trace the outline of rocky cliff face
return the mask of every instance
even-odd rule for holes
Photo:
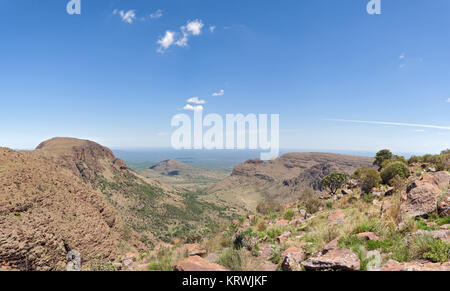
[[[34,152],[16,152],[9,149],[1,148],[0,156],[0,262],[15,268],[23,270],[47,270],[64,269],[66,264],[66,256],[69,251],[76,250],[82,254],[83,262],[88,263],[94,259],[102,260],[114,260],[120,253],[119,244],[124,241],[125,231],[125,225],[119,213],[107,200],[101,193],[82,181],[69,170],[49,161]]]
[[[260,199],[265,199],[274,200],[280,202],[288,202],[297,199],[303,190],[310,188],[320,191],[320,182],[322,178],[331,173],[337,171],[346,173],[350,176],[357,168],[364,167],[373,167],[373,158],[351,156],[323,153],[290,153],[279,158],[268,162],[264,162],[260,160],[250,160],[236,167],[231,176],[213,187],[212,191],[217,193],[217,197],[229,197],[231,200],[242,201],[238,196],[242,193],[239,189],[246,188],[251,188],[253,192],[261,193]]]

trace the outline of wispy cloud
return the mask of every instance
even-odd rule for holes
[[[224,96],[225,92],[223,89],[218,92],[212,94],[212,96],[216,97],[220,96]]]
[[[430,125],[425,124],[405,123],[394,122],[374,121],[353,120],[337,119],[326,119],[329,121],[340,122],[353,123],[366,124],[381,125],[402,126],[407,127],[426,128],[435,129],[450,130],[450,126],[446,126]]]
[[[169,48],[173,45],[179,46],[180,47],[184,47],[188,46],[188,41],[191,36],[198,36],[202,34],[202,30],[204,26],[203,21],[197,19],[192,21],[188,21],[186,25],[180,27],[180,32],[177,33],[172,31],[166,31],[165,36],[156,42],[161,45],[158,49],[158,53],[163,53]],[[164,41],[164,39],[168,40],[170,39],[172,41]]]
[[[136,14],[135,10],[129,10],[127,11],[115,9],[113,12],[113,15],[119,15],[123,22],[130,24],[132,24],[136,19]]]
[[[210,26],[209,29],[212,34],[216,29],[216,26]]]
[[[449,98],[445,101],[448,103],[450,103],[450,98]]]
[[[203,111],[204,107],[201,105],[194,106],[190,104],[188,104],[183,107],[184,110],[193,111]]]
[[[152,13],[148,16],[152,19],[158,19],[162,17],[163,15],[163,11],[160,9],[159,9],[153,13]]]
[[[188,98],[187,103],[189,103],[199,105],[206,104],[206,101],[198,98],[199,97],[193,97],[189,99]]]

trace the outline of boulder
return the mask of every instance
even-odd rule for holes
[[[191,256],[183,260],[176,262],[173,266],[174,271],[186,271],[190,272],[205,271],[228,271],[226,268],[215,263],[208,262],[208,261],[204,259],[199,256]]]
[[[419,230],[409,235],[408,238],[413,238],[425,236],[429,236],[435,239],[442,240],[446,242],[450,243],[450,230],[446,229],[441,229],[439,230],[428,231],[426,230]]]
[[[393,260],[390,260],[381,267],[381,271],[450,271],[450,262],[442,263],[431,263],[427,261],[419,261],[405,262],[401,263]]]
[[[275,241],[279,243],[280,244],[281,244],[287,241],[287,240],[291,234],[291,232],[290,231],[286,231],[286,232],[279,236],[275,238]]]
[[[335,224],[344,222],[345,218],[345,215],[342,210],[338,209],[329,214],[328,218],[327,216],[328,221]]]
[[[302,263],[303,267],[307,270],[316,271],[324,271],[328,270],[343,271],[353,271],[360,270],[360,261],[356,254],[351,251],[347,249],[335,248],[337,249],[325,250],[323,251],[317,256],[310,258]]]
[[[202,248],[199,244],[187,244],[184,246],[187,251],[189,256],[203,256],[207,254],[207,251],[203,249]]]
[[[450,173],[446,172],[438,172],[436,173],[430,173],[426,174],[420,179],[415,181],[408,186],[407,191],[401,206],[401,212],[404,217],[410,217],[414,218],[429,215],[429,214],[438,210],[438,202],[441,201],[442,190],[450,184]]]
[[[438,202],[438,211],[441,217],[446,217],[450,216],[450,187],[447,192]]]
[[[282,255],[283,259],[281,267],[282,267],[283,271],[300,271],[301,269],[301,263],[305,258],[305,253],[302,249],[295,247],[290,247],[285,251],[284,251]]]

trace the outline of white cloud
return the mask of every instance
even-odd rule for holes
[[[206,101],[198,98],[199,97],[193,97],[189,99],[188,98],[187,103],[188,103],[200,105],[202,104],[206,104]]]
[[[450,103],[450,98],[448,98],[446,102],[449,103]]]
[[[450,130],[450,126],[446,126],[430,125],[425,124],[405,123],[394,122],[374,121],[370,121],[354,120],[334,119],[326,119],[329,121],[341,122],[354,123],[370,124],[377,125],[387,125],[400,126],[409,127],[424,128],[437,129]]]
[[[158,44],[160,45],[159,52],[163,52],[167,49],[174,44],[175,38],[175,32],[170,31],[168,30],[162,38],[157,41]]]
[[[158,19],[162,17],[163,15],[163,11],[160,9],[159,9],[155,12],[150,14],[149,17],[152,19]]]
[[[135,10],[129,10],[125,12],[126,11],[122,10],[114,9],[113,14],[113,15],[117,15],[117,14],[121,17],[122,21],[126,23],[131,24],[135,21],[136,17],[136,15]]]
[[[223,89],[218,92],[212,94],[212,96],[216,97],[220,96],[224,96],[225,92]]]
[[[171,46],[174,45],[181,47],[187,47],[190,36],[197,36],[202,33],[202,29],[204,25],[202,21],[197,19],[193,21],[188,21],[186,25],[180,27],[180,32],[176,33],[171,31],[166,32],[166,36],[163,39],[167,37],[170,42],[165,42],[169,45],[163,45],[162,39],[157,41],[160,45],[160,49],[159,47],[158,52],[162,53]],[[168,32],[170,32],[170,35],[167,35]]]
[[[209,29],[212,34],[216,29],[216,26],[210,26]]]
[[[202,29],[204,25],[202,21],[197,19],[197,20],[192,21],[188,21],[187,25],[186,26],[186,30],[192,34],[193,35],[199,35],[202,33]]]
[[[402,53],[399,57],[400,60],[405,59],[406,56],[405,53]]]
[[[203,111],[204,107],[201,105],[194,106],[189,104],[185,105],[183,109],[185,110],[192,111]]]

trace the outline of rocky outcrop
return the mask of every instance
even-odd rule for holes
[[[283,259],[281,266],[284,271],[300,271],[301,269],[301,263],[305,258],[306,252],[299,248],[295,247],[290,247],[285,251],[284,251],[282,255]]]
[[[7,149],[0,149],[0,262],[5,262],[13,268],[21,270],[60,270],[65,269],[68,262],[67,255],[70,251],[79,252],[83,264],[89,264],[92,259],[113,260],[120,254],[119,245],[124,235],[124,224],[120,215],[101,193],[97,192],[89,185],[84,183],[70,172],[31,152],[17,152]]]
[[[328,270],[341,271],[355,271],[360,270],[360,261],[358,257],[351,251],[347,249],[336,248],[336,249],[325,250],[320,253],[316,256],[310,258],[302,263],[303,267],[307,270],[316,271],[324,271]]]
[[[381,267],[381,271],[450,271],[450,262],[442,263],[433,263],[426,261],[421,261],[405,262],[401,263],[393,260],[390,260]]]
[[[408,217],[419,217],[429,215],[429,214],[438,210],[438,203],[442,201],[443,191],[447,191],[450,181],[450,173],[446,172],[438,172],[436,173],[427,173],[420,179],[415,181],[408,186],[406,194],[401,205],[401,211],[403,216]],[[440,207],[446,208],[446,206],[444,205]],[[446,209],[441,212],[446,212]]]
[[[183,260],[176,262],[173,266],[174,271],[186,271],[190,272],[205,271],[229,271],[226,268],[215,263],[208,262],[208,261],[204,259],[199,256],[191,256]]]

